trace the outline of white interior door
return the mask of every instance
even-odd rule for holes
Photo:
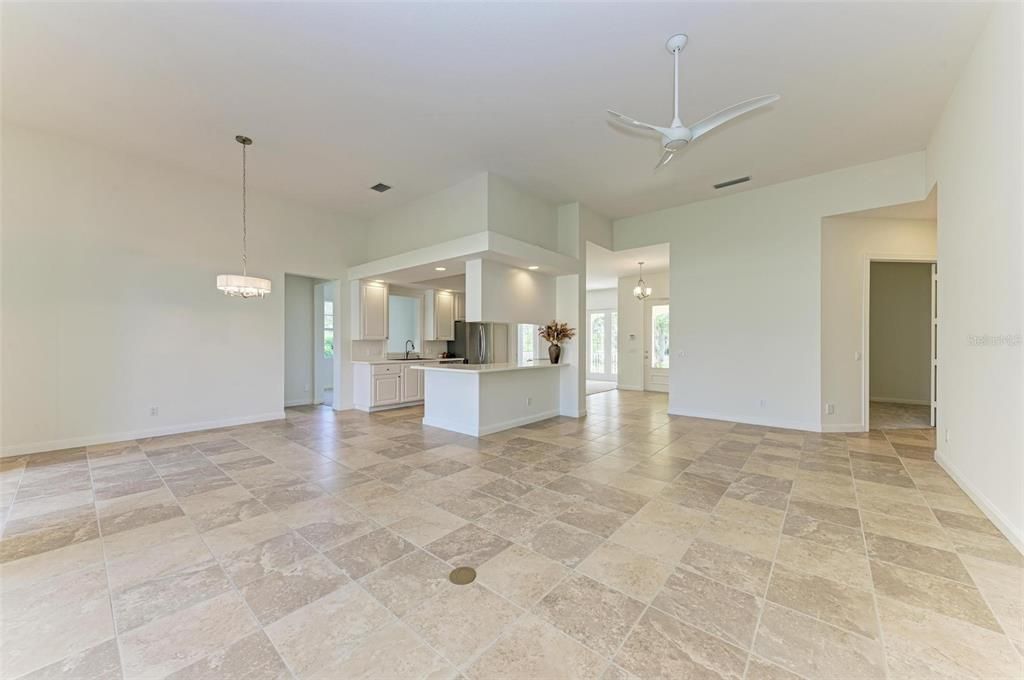
[[[670,347],[669,343],[670,315],[669,299],[663,298],[652,298],[645,301],[644,310],[645,343],[644,354],[644,389],[648,391],[668,392],[669,384]]]

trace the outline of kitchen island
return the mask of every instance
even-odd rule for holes
[[[435,427],[474,436],[481,436],[553,417],[559,415],[559,399],[560,369],[568,365],[545,362],[524,363],[427,365],[409,367],[424,372],[424,425]]]

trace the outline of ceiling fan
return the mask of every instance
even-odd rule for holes
[[[666,48],[674,57],[674,116],[670,127],[662,127],[642,122],[612,110],[607,110],[617,121],[635,127],[658,132],[662,138],[663,154],[654,169],[658,169],[670,161],[675,153],[679,151],[688,143],[698,138],[713,129],[739,116],[781,99],[779,95],[767,95],[753,98],[726,108],[701,120],[690,127],[684,126],[679,117],[679,54],[688,42],[686,34],[675,34],[666,41]]]

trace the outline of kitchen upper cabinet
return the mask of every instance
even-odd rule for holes
[[[387,284],[361,280],[353,290],[352,319],[353,339],[362,340],[386,340],[388,335],[388,311],[389,289]]]
[[[455,321],[465,321],[465,293],[454,293],[454,307],[455,305],[454,318]]]
[[[454,293],[446,291],[435,290],[428,292],[425,297],[424,340],[436,340],[441,341],[454,340],[454,326],[456,306]]]
[[[435,292],[436,300],[436,314],[435,318],[436,326],[436,330],[435,335],[437,340],[454,340],[455,298],[453,294],[441,291]]]

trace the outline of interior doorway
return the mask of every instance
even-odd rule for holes
[[[321,404],[334,405],[335,348],[335,325],[337,318],[337,303],[334,297],[334,282],[301,275],[285,274],[285,318],[284,403],[285,407]]]
[[[648,391],[669,392],[670,346],[670,306],[668,298],[650,298],[644,301],[644,322],[645,336],[644,359],[644,390]]]
[[[936,343],[938,276],[935,261],[878,260],[869,260],[867,307],[865,318],[867,343],[865,381],[865,411],[870,429],[922,429],[934,427],[938,404],[937,390],[938,360]]]

